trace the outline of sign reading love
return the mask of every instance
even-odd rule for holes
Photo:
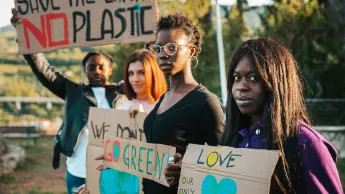
[[[280,155],[278,151],[259,150],[227,147],[216,147],[201,145],[189,144],[182,162],[183,163],[179,185],[178,194],[245,194],[250,193],[265,194],[269,193],[271,177]]]

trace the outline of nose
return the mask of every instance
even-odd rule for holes
[[[167,59],[169,56],[166,52],[164,48],[161,48],[162,50],[159,57],[161,59]]]
[[[97,67],[94,72],[94,74],[98,75],[101,74],[101,69]]]
[[[134,74],[133,78],[134,77],[133,81],[134,80],[135,81],[139,81],[139,75],[138,74]]]
[[[240,82],[238,84],[236,89],[241,92],[244,92],[249,90],[249,86],[246,80],[247,79],[242,78]]]

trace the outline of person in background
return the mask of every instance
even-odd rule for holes
[[[119,109],[130,110],[129,112],[131,117],[135,116],[136,110],[139,110],[139,105],[143,107],[142,112],[150,113],[153,108],[162,95],[166,92],[167,88],[165,77],[163,73],[160,69],[155,58],[148,50],[144,49],[138,49],[128,57],[125,65],[124,74],[124,92],[127,99],[124,103],[117,107],[115,107]]]
[[[124,91],[125,95],[118,99],[116,109],[128,110],[130,117],[135,117],[138,112],[150,113],[159,99],[167,91],[167,86],[164,74],[160,69],[154,56],[147,49],[138,49],[127,58],[124,70]],[[120,171],[105,168],[101,166],[97,168],[102,171],[102,177],[107,177],[99,181],[106,183],[102,185],[103,193],[116,193],[121,191],[125,191],[128,193],[139,193],[139,185],[143,181],[135,175]],[[116,182],[116,178],[121,176],[124,179],[129,180],[128,183],[121,188],[118,188],[116,184],[111,184]],[[83,184],[77,191],[78,194],[85,194],[90,193]]]
[[[150,50],[155,56],[161,69],[170,82],[170,90],[163,95],[154,108],[145,119],[144,126],[145,135],[148,143],[162,144],[174,146],[178,155],[182,155],[186,152],[186,147],[189,143],[202,144],[217,145],[223,128],[223,114],[222,105],[216,95],[212,93],[204,86],[195,80],[192,73],[192,69],[196,67],[198,63],[197,57],[201,50],[202,36],[197,26],[188,18],[182,15],[169,15],[165,17],[161,17],[157,25],[156,43],[150,46]],[[148,179],[144,179],[143,184],[143,191],[147,194],[176,194],[178,179],[171,177],[167,179],[170,188]]]
[[[249,40],[241,44],[232,55],[228,73],[228,95],[226,113],[226,122],[225,129],[220,141],[220,145],[239,148],[279,150],[281,155],[272,178],[270,193],[306,193],[310,194],[323,193],[342,194],[343,190],[336,165],[337,151],[329,142],[311,127],[303,97],[303,89],[296,62],[288,49],[274,40],[263,38]],[[178,170],[172,168],[167,170],[170,173],[180,174]]]
[[[48,89],[58,97],[65,100],[65,106],[63,123],[54,141],[55,145],[54,150],[53,165],[54,169],[59,168],[60,152],[67,156],[66,188],[69,194],[75,192],[79,186],[85,183],[86,173],[86,151],[88,140],[88,131],[87,124],[90,107],[111,108],[116,106],[118,95],[121,90],[121,86],[109,83],[109,78],[112,74],[112,66],[113,60],[109,55],[99,52],[90,52],[83,59],[82,64],[89,83],[76,83],[70,80],[54,69],[47,61],[43,54],[24,55],[24,57],[39,81]],[[11,22],[14,27],[22,22],[16,9],[12,9],[12,15]]]

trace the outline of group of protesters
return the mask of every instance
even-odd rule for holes
[[[60,152],[67,156],[66,186],[68,193],[89,193],[85,185],[86,173],[86,150],[88,142],[87,121],[90,107],[111,108],[127,110],[130,117],[135,117],[138,112],[144,112],[148,114],[144,122],[144,132],[148,143],[163,144],[176,147],[176,154],[165,170],[165,174],[169,187],[160,184],[148,179],[143,179],[141,188],[145,194],[176,194],[182,165],[182,159],[189,143],[215,146],[229,146],[237,148],[279,150],[281,155],[271,179],[270,193],[344,193],[336,166],[337,152],[333,145],[312,128],[304,100],[302,79],[299,73],[299,68],[294,58],[286,47],[274,40],[262,37],[248,40],[239,45],[232,54],[229,64],[227,80],[227,105],[223,107],[217,96],[211,92],[194,78],[192,71],[198,64],[198,57],[202,49],[202,35],[199,29],[190,19],[183,15],[177,14],[161,17],[158,22],[156,33],[156,41],[146,49],[139,49],[128,56],[124,70],[124,81],[112,85],[109,80],[112,73],[113,58],[103,52],[89,52],[83,60],[82,64],[89,83],[75,83],[54,70],[42,54],[23,55],[25,59],[40,82],[53,93],[65,101],[65,110],[63,123],[55,139],[53,163],[54,168],[58,168]],[[21,19],[16,9],[13,8],[11,22],[13,26],[19,25]],[[106,170],[103,166],[97,170]],[[168,86],[165,79],[169,79]]]

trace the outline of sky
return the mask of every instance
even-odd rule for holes
[[[10,24],[11,12],[11,8],[14,8],[14,0],[1,0],[0,13],[1,13],[0,18],[0,27],[2,27]],[[251,6],[258,5],[268,4],[273,1],[271,0],[248,0],[249,5]],[[226,4],[230,5],[235,4],[233,3],[237,1],[235,0],[219,0],[217,1],[221,4]],[[211,0],[214,2],[215,2],[215,0]]]

